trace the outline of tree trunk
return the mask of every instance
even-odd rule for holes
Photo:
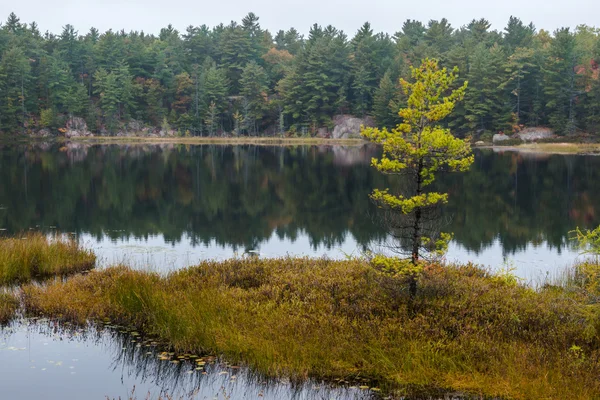
[[[411,263],[415,266],[419,263],[419,252],[421,240],[420,235],[421,213],[421,208],[417,207],[415,211],[415,220],[413,228]],[[409,294],[411,299],[415,298],[417,291],[417,277],[414,272],[410,274],[409,281]],[[423,167],[423,162],[420,160],[417,171],[417,181],[416,196],[420,195],[422,191],[422,181],[421,174]]]

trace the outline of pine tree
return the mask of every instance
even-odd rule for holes
[[[398,100],[399,94],[399,90],[393,82],[391,78],[391,72],[387,71],[384,75],[380,82],[378,89],[375,91],[374,100],[373,115],[378,126],[381,127],[391,127],[396,125],[399,121],[398,112],[399,108]]]
[[[580,93],[577,84],[578,77],[575,70],[579,62],[579,58],[575,48],[575,38],[568,28],[563,28],[556,31],[554,39],[551,43],[549,50],[549,57],[545,71],[544,82],[544,92],[548,99],[546,106],[548,110],[548,121],[557,134],[569,134],[574,132],[577,127],[577,122],[575,112],[575,104],[576,98]]]
[[[24,130],[25,124],[27,117],[27,111],[25,105],[26,97],[25,86],[30,77],[30,66],[28,60],[21,49],[17,47],[13,47],[6,51],[2,55],[0,62],[0,130],[11,133]],[[17,23],[18,21],[12,21],[13,25]]]
[[[247,103],[246,108],[248,113],[244,115],[251,122],[249,128],[253,134],[257,134],[257,121],[261,120],[267,109],[268,94],[267,77],[265,70],[255,62],[250,62],[244,69],[240,81],[241,88],[240,93],[244,98]]]
[[[372,164],[379,171],[388,174],[399,174],[407,176],[407,184],[403,186],[403,193],[392,194],[388,189],[383,190],[375,189],[371,197],[380,208],[388,212],[385,222],[393,237],[401,242],[397,244],[396,251],[410,255],[410,265],[400,263],[401,271],[395,272],[408,274],[409,291],[411,298],[415,297],[417,289],[417,276],[423,252],[429,252],[437,248],[439,243],[447,245],[447,236],[440,233],[439,220],[434,219],[434,211],[440,206],[448,202],[448,193],[429,192],[425,189],[432,184],[438,174],[444,171],[466,171],[474,161],[468,141],[455,138],[448,129],[443,128],[436,124],[453,111],[455,103],[463,98],[467,84],[455,90],[450,90],[457,77],[457,69],[450,73],[444,69],[440,69],[437,61],[425,59],[419,68],[411,68],[413,84],[401,79],[401,84],[405,93],[408,97],[407,106],[398,112],[404,121],[391,130],[386,129],[368,128],[362,130],[362,135],[372,141],[383,144],[383,155],[378,159],[374,159]],[[403,241],[407,242],[408,246],[403,246]]]
[[[375,45],[376,39],[371,28],[369,23],[365,23],[359,30],[351,42],[352,53],[351,54],[351,67],[352,71],[351,76],[352,82],[353,104],[353,108],[356,114],[363,116],[371,110],[373,101],[373,94],[377,86],[377,71],[375,50]]]
[[[469,85],[464,102],[466,126],[462,128],[468,132],[479,131],[483,132],[487,131],[492,132],[501,131],[507,127],[510,117],[509,105],[499,88],[506,80],[504,63],[505,59],[502,49],[497,45],[487,49],[483,42],[475,49],[467,78]]]

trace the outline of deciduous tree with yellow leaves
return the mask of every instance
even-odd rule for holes
[[[455,138],[448,129],[442,127],[439,122],[452,112],[457,102],[463,99],[468,82],[456,89],[451,89],[458,76],[457,67],[449,72],[444,68],[440,68],[437,61],[433,59],[425,59],[419,68],[411,68],[412,83],[401,79],[400,84],[407,98],[407,106],[398,112],[403,121],[393,129],[362,128],[362,136],[382,145],[383,151],[381,158],[372,158],[372,165],[382,173],[403,175],[407,176],[401,193],[390,193],[389,189],[381,190],[375,189],[370,196],[385,213],[384,221],[393,237],[398,240],[395,250],[409,256],[401,265],[405,265],[404,272],[409,278],[409,292],[412,298],[417,294],[417,275],[420,265],[421,255],[435,253],[446,246],[451,236],[440,231],[439,206],[448,202],[448,194],[426,190],[440,172],[467,171],[474,160],[469,140]]]

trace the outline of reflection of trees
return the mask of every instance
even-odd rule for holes
[[[93,368],[93,372],[104,384],[101,389],[104,393],[98,393],[96,387],[90,389],[89,398],[100,395],[107,399],[120,399],[125,397],[113,397],[123,386],[124,380],[136,385],[126,390],[135,390],[131,399],[168,398],[187,400],[213,398],[261,398],[266,400],[295,399],[372,399],[368,392],[357,392],[344,387],[313,380],[293,382],[263,376],[245,366],[234,366],[214,357],[205,357],[206,364],[200,368],[195,361],[199,355],[170,355],[162,359],[158,356],[165,350],[169,350],[164,343],[155,342],[152,338],[143,338],[138,335],[133,336],[123,327],[110,325],[108,329],[90,324],[84,327],[59,323],[58,321],[24,321],[15,323],[14,327],[18,327],[20,323],[27,323],[27,335],[37,335],[48,338],[50,347],[54,344],[51,340],[71,343],[75,346],[97,346],[112,359],[109,366],[104,358],[88,360],[87,368]],[[10,338],[10,332],[0,332]]]
[[[287,148],[247,146],[172,146],[165,148],[154,146],[141,147],[97,146],[49,151],[29,146],[3,148],[0,153],[0,181],[10,183],[0,188],[0,203],[8,209],[0,217],[0,226],[14,232],[28,229],[37,225],[54,226],[63,231],[89,232],[97,237],[108,235],[112,238],[163,234],[167,240],[178,241],[186,233],[196,243],[208,243],[214,239],[218,244],[251,247],[270,237],[274,232],[280,237],[295,239],[301,231],[308,235],[313,245],[333,246],[343,242],[348,234],[352,234],[361,245],[384,235],[371,221],[368,212],[372,207],[367,196],[368,188],[377,185],[381,179],[370,171],[368,151],[358,148],[350,156],[359,155],[362,160],[346,166],[330,148],[308,147]]]
[[[568,244],[568,232],[576,226],[589,227],[600,222],[595,214],[595,207],[600,200],[600,185],[599,176],[600,158],[573,156],[535,156],[513,153],[495,154],[491,152],[477,152],[475,165],[468,174],[450,177],[440,185],[450,192],[450,203],[446,211],[454,218],[449,230],[455,232],[455,240],[471,250],[479,251],[499,238],[505,252],[513,252],[524,248],[530,243],[540,243],[544,241],[559,250]]]
[[[55,226],[60,230],[90,233],[97,237],[108,235],[112,238],[144,237],[150,234],[162,234],[169,241],[179,241],[183,235],[189,235],[194,243],[209,243],[213,240],[222,245],[252,248],[274,234],[281,238],[294,239],[303,234],[307,234],[312,245],[337,246],[350,234],[362,245],[383,238],[383,230],[371,220],[375,211],[367,196],[373,188],[394,187],[402,182],[377,174],[368,164],[372,153],[364,148],[341,151],[325,147],[189,146],[100,146],[53,148],[20,145],[0,148],[0,227],[16,233],[39,225],[44,227]],[[595,210],[600,198],[600,157],[548,156],[535,158],[515,153],[476,152],[476,162],[469,173],[450,175],[436,183],[436,189],[450,192],[450,202],[443,212],[453,220],[445,230],[454,232],[456,241],[471,250],[480,251],[498,238],[508,253],[524,248],[527,244],[545,241],[559,250],[567,244],[567,232],[576,226],[591,227],[600,222]]]

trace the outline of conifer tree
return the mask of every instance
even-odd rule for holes
[[[428,192],[426,189],[435,179],[438,174],[444,171],[466,171],[474,160],[468,140],[461,140],[453,137],[450,131],[441,127],[438,122],[451,113],[456,102],[464,97],[467,83],[455,90],[450,90],[457,77],[457,70],[448,73],[446,69],[440,69],[436,60],[425,59],[419,68],[411,68],[411,74],[414,82],[400,81],[404,92],[408,97],[407,106],[398,112],[404,121],[391,129],[366,128],[362,130],[362,135],[372,141],[379,143],[384,147],[382,157],[372,159],[372,165],[378,170],[387,174],[398,174],[407,176],[407,184],[403,185],[403,193],[390,193],[389,189],[381,190],[375,189],[370,196],[379,207],[388,212],[385,221],[391,233],[399,242],[396,248],[397,252],[410,254],[410,265],[407,269],[410,296],[415,297],[417,289],[417,274],[422,254],[443,245],[448,236],[440,233],[439,221],[434,217],[437,208],[448,201],[448,193]]]

